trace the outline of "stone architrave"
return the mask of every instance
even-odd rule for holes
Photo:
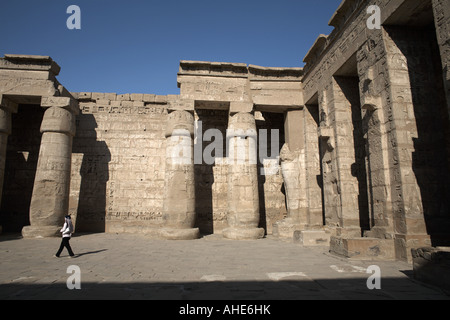
[[[72,143],[76,128],[75,121],[76,113],[70,98],[65,98],[51,97],[50,100],[43,98],[41,105],[46,106],[45,104],[51,100],[55,106],[49,107],[46,111],[41,126],[42,137],[34,185],[30,207],[30,221],[31,225],[23,228],[21,233],[25,237],[46,237],[59,236],[59,231],[64,220],[64,216],[68,214],[71,170]]]
[[[196,215],[195,208],[195,187],[194,164],[194,143],[193,139],[194,135],[194,116],[189,111],[177,110],[169,114],[166,132],[166,158],[165,181],[165,194],[163,206],[163,213],[164,227],[159,231],[161,238],[176,240],[184,240],[195,239],[199,237],[199,228],[194,228]]]
[[[260,220],[259,205],[258,180],[256,150],[257,146],[257,136],[255,120],[253,115],[249,113],[240,112],[230,117],[227,133],[227,140],[228,162],[229,169],[228,173],[228,212],[227,216],[228,228],[223,230],[223,237],[231,239],[258,239],[264,237],[264,229],[258,227]]]
[[[3,95],[0,95],[0,206],[1,202],[3,187],[4,175],[6,158],[7,144],[8,137],[11,133],[12,129],[11,114],[17,112],[18,106],[5,98]],[[2,232],[2,228],[0,225],[0,233]]]

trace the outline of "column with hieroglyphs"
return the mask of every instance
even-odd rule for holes
[[[227,145],[229,173],[228,178],[228,208],[227,221],[229,227],[223,230],[224,237],[231,239],[258,239],[264,237],[265,230],[259,227],[260,218],[259,203],[257,161],[257,134],[255,120],[253,114],[246,112],[239,112],[233,115],[230,115],[227,133]]]
[[[50,237],[59,235],[59,231],[64,221],[64,216],[68,214],[71,168],[72,143],[76,128],[75,119],[79,111],[78,104],[74,99],[66,97],[43,97],[41,103],[42,107],[47,108],[41,126],[42,137],[34,185],[30,207],[30,226],[25,226],[22,230],[23,237]]]
[[[165,239],[180,240],[184,240],[195,239],[199,237],[199,229],[194,227],[196,215],[195,210],[195,187],[194,164],[194,117],[191,112],[184,110],[175,110],[169,114],[165,136],[166,136],[166,157],[165,180],[165,191],[163,209],[163,215],[164,225],[159,231],[159,235]]]
[[[2,95],[0,93],[0,206],[1,202],[3,188],[4,174],[6,158],[7,143],[8,137],[11,134],[12,128],[11,114],[17,112],[18,106]],[[2,226],[0,226],[0,234],[2,231]]]

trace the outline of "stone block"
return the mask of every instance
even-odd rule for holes
[[[105,99],[105,93],[101,93],[93,92],[92,95],[92,99],[95,100],[101,100]]]
[[[117,94],[115,93],[106,93],[105,92],[104,97],[106,100],[115,101],[117,96]]]
[[[331,236],[330,241],[330,252],[347,258],[358,260],[395,260],[396,258],[395,254],[394,241],[393,239],[363,238],[346,238]]]
[[[92,93],[90,92],[80,92],[79,94],[78,92],[78,96],[77,99],[80,100],[91,100],[92,96]]]
[[[163,104],[167,103],[167,96],[160,95],[156,95],[155,98],[154,102],[157,103]]]
[[[121,101],[130,101],[131,99],[130,94],[120,94],[122,95],[117,95],[116,98],[116,100]]]
[[[143,94],[143,101],[147,103],[154,103],[155,101],[155,94]]]
[[[450,247],[440,248],[425,247],[421,248],[413,249],[411,251],[413,263],[414,278],[419,281],[439,287],[446,291],[448,293],[450,293]]]
[[[294,231],[293,237],[294,239],[294,243],[297,243],[306,246],[329,246],[330,243],[331,233],[323,230],[306,230],[300,231],[296,230],[298,231]]]
[[[132,101],[143,101],[143,94],[131,94],[130,97]]]

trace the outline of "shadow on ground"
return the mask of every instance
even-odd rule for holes
[[[414,286],[411,279],[385,278],[381,279],[381,289],[368,290],[365,278],[353,278],[342,280],[333,279],[266,281],[233,281],[199,282],[141,283],[137,282],[123,283],[104,283],[84,282],[81,278],[81,289],[68,290],[66,283],[40,284],[20,284],[16,283],[0,285],[0,299],[26,300],[33,299],[103,300],[126,299],[137,300],[141,299],[152,300],[414,300],[418,299],[445,300],[450,300],[450,296],[435,288],[428,287],[417,284]]]

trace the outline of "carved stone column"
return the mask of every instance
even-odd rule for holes
[[[25,237],[44,237],[59,236],[59,231],[64,220],[64,216],[68,214],[71,169],[72,141],[75,134],[75,117],[77,112],[76,103],[73,99],[60,97],[42,98],[41,106],[45,107],[49,107],[46,111],[41,126],[42,137],[34,185],[30,207],[30,221],[31,225],[23,228],[21,233]]]
[[[3,186],[6,157],[7,143],[8,137],[11,133],[11,129],[12,125],[11,120],[11,113],[16,113],[18,106],[7,99],[2,95],[0,95],[0,205],[1,205]],[[2,231],[2,226],[0,226],[0,234]]]
[[[166,157],[165,180],[165,194],[163,208],[164,227],[160,231],[160,236],[167,239],[180,240],[195,239],[199,237],[199,228],[194,228],[196,215],[195,210],[195,187],[194,164],[194,143],[193,139],[194,135],[194,117],[190,112],[182,110],[178,110],[169,114],[166,132]]]
[[[257,136],[255,120],[252,114],[244,112],[240,112],[229,118],[229,124],[227,132],[227,144],[229,172],[228,177],[228,210],[227,221],[229,227],[223,230],[224,237],[231,239],[258,239],[264,237],[264,228],[258,228],[260,219],[259,206],[258,181],[257,162],[256,154],[257,144]]]

